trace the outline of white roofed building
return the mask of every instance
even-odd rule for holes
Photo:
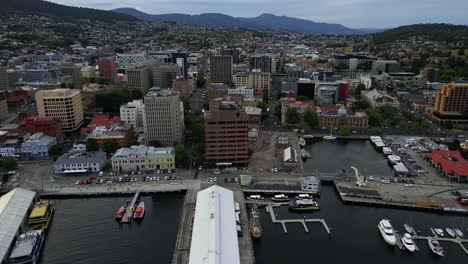
[[[216,185],[198,192],[193,227],[190,251],[189,260],[189,264],[240,264],[240,258],[237,234],[233,192],[229,190]]]

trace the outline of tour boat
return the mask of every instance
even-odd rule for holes
[[[456,237],[455,233],[453,229],[446,227],[448,228],[445,228],[446,231],[451,237],[455,238]]]
[[[9,257],[9,263],[14,264],[23,264],[28,263],[35,264],[39,262],[38,260],[41,250],[45,236],[45,231],[41,229],[42,230],[37,230],[29,231],[23,234],[18,237]]]
[[[52,216],[54,212],[54,209],[53,202],[48,200],[41,200],[37,202],[36,202],[29,216],[28,221],[27,228],[29,231],[33,230],[42,229],[47,230],[51,221]]]
[[[416,250],[413,240],[410,234],[406,233],[405,233],[401,240],[404,246],[408,251],[413,252]]]
[[[280,195],[275,195],[272,197],[272,201],[279,202],[287,202],[289,201],[289,197],[283,194],[278,194]]]
[[[383,238],[387,243],[391,245],[395,245],[396,243],[396,238],[392,225],[391,225],[389,220],[385,219],[383,219],[379,222],[378,227],[378,228]]]
[[[145,207],[144,202],[140,202],[136,208],[134,212],[133,219],[136,220],[142,219],[144,216],[145,211]]]
[[[430,248],[433,253],[439,256],[444,256],[444,252],[443,248],[442,248],[437,240],[433,238],[429,238],[431,239],[428,239],[428,244]]]
[[[126,206],[121,206],[118,210],[115,216],[116,221],[117,220],[121,220],[126,209]]]

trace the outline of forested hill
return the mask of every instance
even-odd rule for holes
[[[393,42],[398,40],[402,40],[406,39],[410,37],[419,36],[427,36],[429,39],[437,41],[450,42],[456,41],[463,40],[468,44],[468,26],[461,25],[441,24],[416,24],[414,25],[401,26],[396,28],[373,34],[373,40],[376,45],[379,45]]]

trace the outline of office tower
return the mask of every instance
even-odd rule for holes
[[[116,57],[119,70],[120,69],[126,69],[127,64],[132,64],[146,61],[147,58],[145,53],[133,53],[131,54],[117,54]]]
[[[115,79],[117,72],[117,65],[113,57],[100,57],[98,60],[99,75],[101,78],[113,81]]]
[[[178,143],[183,143],[184,135],[184,113],[183,104],[181,101],[179,93],[166,89],[164,90],[153,88],[144,97],[144,129],[147,142],[158,141],[164,146],[172,146]]]
[[[8,117],[8,107],[6,97],[6,91],[0,90],[0,120],[2,120]]]
[[[136,89],[144,91],[152,87],[152,64],[148,61],[140,62],[131,64],[127,64],[126,68],[126,72],[128,85],[128,90]]]
[[[436,94],[435,101],[434,109],[432,115],[435,120],[441,123],[451,122],[454,124],[468,125],[468,83],[451,83],[445,85],[441,87],[440,91]]]
[[[228,84],[232,83],[233,77],[233,60],[232,56],[227,56],[223,55],[221,56],[217,55],[219,56],[211,56],[210,59],[210,74],[211,78],[210,78],[212,83],[224,83]]]
[[[276,65],[274,60],[275,59],[270,56],[263,55],[259,56],[254,56],[250,58],[250,70],[253,71],[257,71],[271,73],[275,73],[276,71]]]
[[[238,49],[234,48],[225,48],[227,49],[223,49],[221,53],[223,55],[228,55],[233,57],[233,63],[236,64],[240,63],[240,51]]]
[[[170,63],[168,64],[156,64],[153,68],[153,85],[160,88],[165,89],[170,88],[172,87],[172,83],[180,73],[180,69],[178,65],[174,63]]]
[[[7,72],[7,68],[5,67],[0,67],[0,91],[5,91],[9,89],[9,77]]]
[[[39,117],[54,117],[60,119],[62,125],[62,129],[66,132],[78,129],[83,124],[83,110],[80,90],[64,89],[57,89],[53,90],[41,90],[36,93],[36,99],[38,114]]]

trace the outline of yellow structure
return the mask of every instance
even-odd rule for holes
[[[146,159],[146,166],[147,170],[168,169],[174,169],[175,167],[175,157],[174,153],[167,153],[165,154],[161,154],[156,156],[148,155]]]
[[[59,118],[61,122],[63,131],[72,131],[78,129],[82,124],[84,119],[81,96],[80,90],[64,89],[56,89],[52,90],[40,90],[35,94],[37,106],[38,116],[43,117],[52,117]]]
[[[263,89],[267,88],[269,91],[270,87],[270,74],[267,72],[240,72],[242,73],[237,73],[235,76],[235,83],[236,87],[246,87],[256,89]]]
[[[54,210],[53,202],[51,201],[45,200],[41,200],[37,202],[36,202],[32,210],[28,220],[28,230],[44,229],[45,231],[48,227],[50,222],[50,220],[53,214]]]
[[[434,107],[432,111],[432,118],[439,123],[443,123],[450,122],[453,124],[468,125],[468,83],[450,83],[442,86],[440,90],[436,95]]]

